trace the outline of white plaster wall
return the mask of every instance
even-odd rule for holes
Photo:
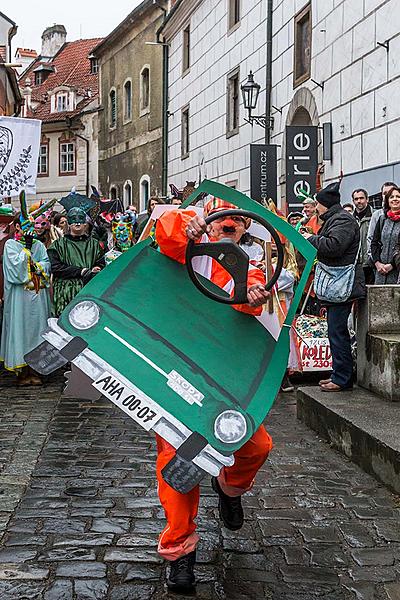
[[[321,124],[330,121],[333,125],[334,159],[332,163],[326,163],[325,180],[337,178],[341,169],[347,174],[383,166],[390,162],[400,161],[400,104],[397,99],[400,88],[400,8],[398,0],[312,0],[312,17],[313,25],[311,77],[325,86],[323,91],[310,80],[302,85],[309,88],[315,97]],[[274,0],[273,85],[273,104],[283,110],[282,118],[276,120],[272,141],[279,144],[285,127],[289,107],[295,92],[293,88],[293,60],[294,14],[307,4],[305,0]],[[377,44],[390,38],[390,48],[389,53]],[[374,193],[379,189],[369,190]]]
[[[262,143],[265,131],[257,125],[253,128],[244,121],[245,113],[241,102],[239,134],[226,138],[226,92],[227,74],[240,65],[240,82],[244,83],[251,68],[256,79],[262,86],[258,111],[263,114],[265,97],[265,72],[266,52],[265,47],[266,13],[266,3],[261,0],[250,0],[242,3],[242,18],[239,26],[228,35],[227,0],[204,0],[191,16],[191,67],[189,72],[182,78],[182,31],[171,40],[169,71],[169,111],[174,114],[169,118],[169,148],[168,181],[180,187],[188,180],[199,180],[199,168],[202,176],[224,183],[238,180],[238,189],[249,192],[250,143]],[[181,160],[181,108],[190,103],[190,152],[188,158]]]
[[[320,124],[331,121],[333,125],[334,160],[325,166],[325,181],[336,178],[342,169],[346,175],[400,161],[400,104],[398,100],[400,85],[400,0],[312,0],[313,35],[311,77],[325,86],[323,90],[310,80],[302,84],[312,92],[316,102]],[[263,114],[265,103],[266,22],[266,2],[259,0],[242,0],[242,17],[240,25],[233,33],[227,34],[227,0],[204,0],[191,14],[191,70],[182,78],[182,30],[170,40],[169,93],[170,103],[168,180],[180,187],[188,180],[198,180],[201,165],[201,176],[224,182],[238,180],[238,189],[249,193],[249,143],[263,143],[264,132],[257,124],[253,128],[244,121],[245,112],[241,103],[239,135],[226,139],[226,77],[231,70],[240,65],[240,81],[244,82],[250,69],[254,72],[255,80],[262,85],[257,113]],[[307,4],[306,0],[274,0],[273,33],[273,81],[272,104],[282,110],[282,114],[273,110],[275,123],[271,142],[280,145],[278,173],[283,172],[284,133],[290,104],[298,88],[293,89],[294,15]],[[190,103],[190,153],[187,159],[181,160],[181,108]],[[376,43],[390,39],[390,53]]]

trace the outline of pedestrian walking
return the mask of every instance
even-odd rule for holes
[[[348,325],[348,320],[354,299],[362,298],[365,294],[365,288],[364,277],[361,265],[356,265],[360,242],[360,232],[358,224],[353,216],[343,209],[340,203],[339,183],[334,183],[321,190],[316,196],[318,213],[323,225],[318,235],[303,233],[304,237],[318,249],[317,257],[318,261],[314,285],[316,294],[327,307],[328,336],[332,355],[333,371],[330,378],[320,382],[321,389],[326,392],[336,392],[353,388],[353,363]]]
[[[87,234],[86,215],[81,208],[71,208],[67,216],[69,227],[69,233],[52,244],[48,250],[53,277],[53,292],[54,312],[57,317],[89,280],[105,266],[104,253],[98,241]]]
[[[354,210],[353,214],[360,228],[360,253],[359,251],[358,261],[362,266],[364,273],[366,284],[374,284],[374,269],[372,268],[368,254],[368,241],[367,241],[369,226],[373,212],[368,200],[368,194],[365,189],[359,188],[361,189],[355,189],[352,193],[352,198],[354,205]]]
[[[396,247],[398,243],[400,232],[400,188],[394,185],[386,194],[384,200],[383,212],[376,224],[371,244],[371,254],[373,262],[376,268],[375,281],[375,285],[393,284],[397,283],[399,275],[399,270],[396,264],[395,257]]]

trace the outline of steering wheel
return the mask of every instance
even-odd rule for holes
[[[205,295],[211,299],[226,304],[243,304],[248,303],[247,297],[249,261],[249,256],[241,247],[230,239],[224,239],[215,242],[195,243],[194,240],[189,239],[186,250],[186,265],[189,276],[196,287]],[[234,282],[234,293],[232,297],[218,294],[206,287],[194,270],[192,263],[193,258],[199,256],[209,256],[218,262],[231,276]],[[271,279],[265,284],[265,290],[269,291],[276,283],[280,275],[283,266],[284,254],[282,243],[276,230],[262,217],[250,211],[237,209],[219,211],[205,219],[207,226],[218,219],[234,216],[241,216],[251,218],[266,228],[275,242],[277,250],[277,264]]]

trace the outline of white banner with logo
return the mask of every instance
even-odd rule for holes
[[[27,194],[36,194],[36,181],[41,134],[41,120],[0,116],[0,198],[19,195],[20,191],[25,190]]]

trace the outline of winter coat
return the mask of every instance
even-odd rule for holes
[[[371,267],[368,254],[368,242],[367,240],[368,236],[369,226],[373,212],[369,205],[365,215],[360,219],[357,218],[357,211],[354,212],[354,216],[359,226],[360,230],[360,252],[358,258],[358,263],[362,265],[362,267]]]
[[[323,222],[323,225],[318,235],[311,236],[308,240],[313,246],[317,248],[317,259],[322,263],[328,266],[347,266],[356,263],[360,244],[360,230],[356,220],[352,215],[343,209],[341,205],[336,204],[320,217]],[[365,280],[363,270],[361,264],[357,264],[352,292],[348,300],[350,302],[356,299],[364,297],[366,292],[365,287]]]
[[[382,215],[378,221],[375,228],[371,245],[371,254],[374,265],[378,261],[384,264],[392,264],[394,269],[386,275],[376,272],[375,277],[375,285],[396,284],[399,276],[399,269],[396,265],[395,256],[396,245],[398,244],[400,232],[400,221],[395,222],[385,215]]]

